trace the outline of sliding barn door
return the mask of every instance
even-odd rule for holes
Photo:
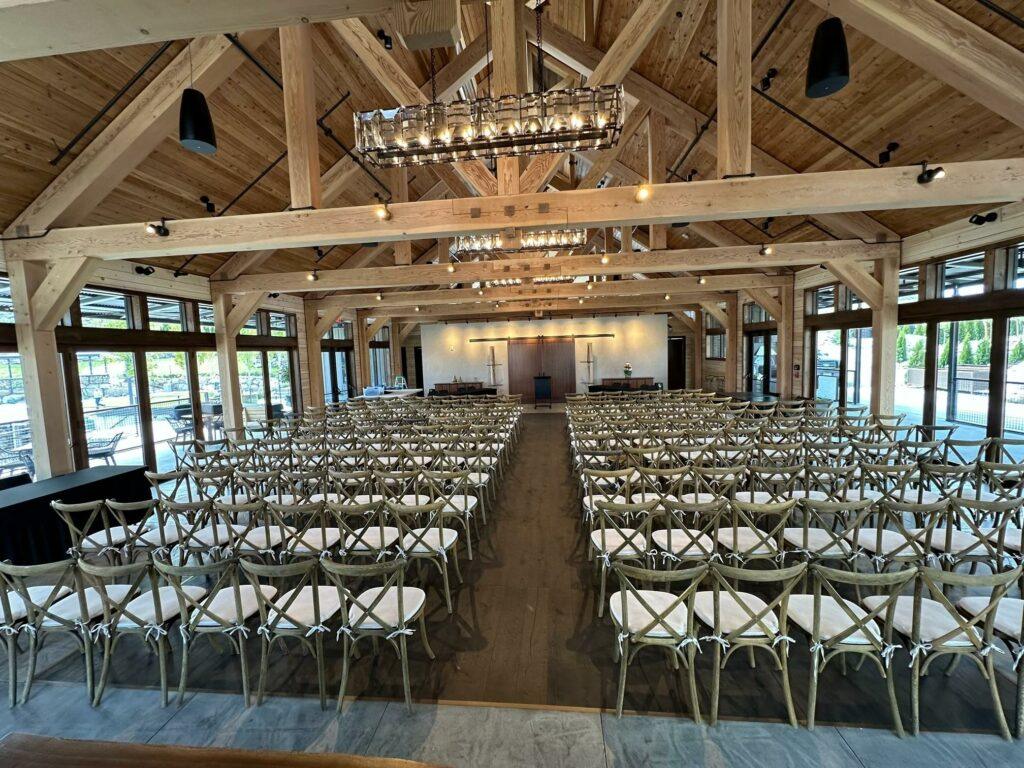
[[[509,390],[510,394],[522,394],[524,402],[534,402],[534,377],[543,373],[551,377],[552,391],[552,399],[557,401],[565,399],[565,394],[576,392],[575,359],[575,345],[573,339],[520,339],[508,341]]]

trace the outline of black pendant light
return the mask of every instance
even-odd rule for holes
[[[822,98],[837,92],[848,84],[850,77],[849,58],[846,39],[842,21],[837,17],[830,17],[822,22],[816,29],[809,58],[806,81],[806,97],[811,98]]]
[[[184,148],[200,154],[211,155],[215,153],[217,148],[214,128],[212,119],[206,99],[202,92],[190,86],[183,91],[181,100],[179,116],[179,142]],[[191,53],[189,45],[190,85],[192,81],[191,72]]]

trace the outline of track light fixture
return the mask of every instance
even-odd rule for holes
[[[610,262],[610,258],[608,254],[603,254],[600,259],[601,263],[601,264],[606,265]]]
[[[319,270],[315,268],[307,274],[307,280],[311,282],[318,281],[319,277],[318,274]]]
[[[885,165],[890,162],[894,153],[900,148],[900,144],[897,142],[889,142],[886,147],[886,149],[879,153],[878,160],[878,165]]]
[[[773,79],[779,74],[777,69],[773,67],[770,67],[760,81],[760,90],[764,92],[769,90],[772,84]]]
[[[199,198],[207,213],[211,214],[215,213],[215,205],[207,195],[203,195]]]
[[[922,172],[918,175],[917,180],[919,184],[928,184],[937,179],[941,180],[947,175],[943,167],[939,166],[932,168],[928,167],[928,161],[921,162]]]
[[[762,231],[767,232],[771,229],[770,228],[774,222],[774,217],[768,217],[762,222],[761,227]]]
[[[420,312],[421,310],[420,306],[415,306],[414,309],[415,312]]]
[[[968,218],[969,223],[979,226],[981,226],[987,223],[995,222],[998,218],[998,213],[995,211],[991,211],[986,214],[975,214]]]
[[[215,153],[217,148],[214,126],[207,102],[203,93],[193,87],[191,51],[190,42],[188,48],[190,75],[190,86],[182,92],[179,114],[179,142],[186,149],[200,154],[211,155]]]
[[[166,218],[161,218],[159,223],[148,223],[146,226],[146,231],[150,234],[154,234],[160,237],[167,237],[169,234],[169,230],[166,224]]]
[[[134,270],[136,274],[146,276],[152,275],[155,271],[154,267],[147,265],[139,265],[135,266]]]
[[[375,214],[378,220],[387,221],[392,218],[392,214],[388,206],[388,201],[381,198],[380,194],[375,192],[375,196],[380,202],[375,211]]]
[[[448,264],[448,274],[450,275],[455,273],[455,262],[453,261],[449,261]]]
[[[383,29],[378,29],[376,35],[379,40],[383,43],[385,49],[389,51],[393,49],[393,40],[391,36],[387,34]]]
[[[477,290],[477,295],[482,297],[484,295],[484,291],[482,288]]]
[[[273,299],[277,299],[280,295],[280,293],[276,292],[270,292],[272,293],[268,293],[268,298]]]
[[[850,70],[848,48],[842,21],[836,17],[830,17],[822,22],[816,29],[811,48],[806,76],[805,93],[807,97],[813,99],[825,97],[837,92],[847,85],[850,79]]]
[[[651,188],[649,184],[644,183],[637,186],[635,194],[635,202],[640,203],[647,201],[651,195]]]
[[[760,247],[759,254],[762,256],[769,256],[773,254],[774,250],[773,246],[768,244],[764,244]]]
[[[588,291],[592,291],[593,289],[593,282],[588,282],[586,285],[586,290]]]
[[[376,301],[382,301],[383,297],[383,296],[379,291],[375,296]]]
[[[585,298],[581,297],[577,300],[580,305],[584,304],[584,299]]]
[[[698,278],[698,284],[701,285],[705,285],[706,283],[706,279],[703,275]]]
[[[671,299],[671,295],[667,293],[664,296],[664,300],[667,301],[668,301]]]

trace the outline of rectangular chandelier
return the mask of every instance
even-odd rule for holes
[[[459,259],[477,256],[484,256],[501,253],[514,253],[543,250],[570,250],[584,246],[587,241],[587,230],[585,228],[573,229],[523,231],[518,239],[507,239],[501,234],[485,234],[456,236],[454,252]]]
[[[479,99],[400,107],[394,110],[373,110],[354,114],[356,147],[370,162],[383,167],[407,166],[509,156],[603,149],[616,145],[622,126],[623,89],[616,85],[603,85]]]

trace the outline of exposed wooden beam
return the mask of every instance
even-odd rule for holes
[[[727,328],[729,323],[727,312],[720,306],[718,302],[712,301],[702,301],[698,302],[704,311],[712,315],[723,327]]]
[[[470,81],[488,65],[492,54],[487,48],[486,36],[481,34],[453,58],[446,66],[436,73],[435,84],[439,101],[446,101],[454,99],[458,90],[465,84]]]
[[[394,0],[395,30],[408,50],[426,50],[437,48],[453,47],[461,37],[459,21],[459,0],[430,0],[415,2],[408,0]]]
[[[686,302],[703,298],[709,301],[727,300],[728,294],[709,292],[686,297],[680,302],[667,302],[659,297],[640,296],[628,297],[599,297],[579,303],[578,299],[547,299],[498,304],[486,303],[475,305],[443,305],[423,306],[417,311],[415,307],[392,307],[364,311],[383,320],[396,317],[419,319],[444,317],[451,318],[495,314],[528,314],[537,311],[569,311],[584,314],[605,310],[625,310],[667,314]]]
[[[782,321],[784,317],[781,300],[772,297],[764,287],[758,287],[753,286],[743,288],[742,291],[748,295],[750,299],[762,307],[777,323]]]
[[[697,328],[694,320],[681,311],[672,311],[670,314],[692,333],[697,333]]]
[[[387,324],[388,320],[387,318],[382,317],[380,318],[374,318],[368,325],[366,331],[367,339],[372,340],[375,335]]]
[[[883,301],[883,287],[875,277],[862,265],[849,262],[841,263],[825,262],[828,269],[848,287],[852,290],[873,309],[881,308]]]
[[[937,78],[1018,126],[1024,128],[1024,53],[967,19],[937,0],[812,0],[819,6]]]
[[[751,167],[751,0],[717,0],[717,104],[719,125],[717,147],[718,176],[723,177],[750,174]]]
[[[667,134],[664,114],[649,110],[647,116],[647,141],[648,157],[647,180],[651,185],[664,182],[666,162],[665,149]],[[667,248],[667,235],[668,231],[666,225],[651,225],[649,233],[651,250],[662,250]]]
[[[510,287],[472,288],[353,294],[327,297],[313,305],[316,309],[336,312],[359,308],[371,309],[378,308],[426,306],[437,304],[467,304],[494,301],[522,301],[555,298],[668,295],[672,297],[705,294],[709,291],[742,290],[755,290],[765,293],[768,288],[779,288],[792,284],[792,276],[732,275],[713,275],[702,279],[690,277],[597,282],[593,283],[531,284]]]
[[[1014,202],[981,214],[996,213],[996,220],[981,227],[971,223],[965,218],[904,238],[902,245],[902,265],[907,266],[920,263],[934,258],[981,249],[1013,240],[1024,240],[1024,202]]]
[[[135,0],[131,2],[119,0],[9,0],[0,4],[0,61],[4,61],[152,43],[248,30],[266,30],[308,22],[321,22],[344,17],[374,16],[390,12],[394,0],[262,0],[256,3],[237,0],[209,0],[200,4],[192,0]]]
[[[233,337],[237,335],[252,316],[259,306],[267,297],[267,292],[240,295],[236,297],[237,301],[231,309],[226,318],[226,332]]]
[[[403,203],[409,201],[409,181],[407,168],[396,168],[391,171],[391,189],[393,203]],[[412,242],[408,240],[394,242],[394,260],[396,265],[410,265],[412,261]]]
[[[724,379],[726,392],[737,392],[740,388],[740,368],[742,357],[741,337],[742,320],[740,314],[738,297],[735,293],[727,296],[725,300],[727,321],[725,324],[726,334],[725,372]]]
[[[918,184],[919,167],[900,167],[659,185],[647,201],[637,202],[633,187],[407,203],[391,205],[391,220],[380,221],[373,206],[231,216],[215,219],[185,219],[171,222],[168,236],[154,236],[140,223],[52,230],[46,237],[8,242],[9,253],[18,258],[45,259],[91,256],[106,259],[140,258],[351,243],[423,239],[475,232],[499,232],[509,227],[601,227],[627,222],[636,225],[797,215],[825,211],[907,209],[1008,201],[1019,198],[1024,188],[1024,159],[1009,159],[945,164],[946,178],[926,185]]]
[[[523,18],[519,11],[521,0],[493,0],[483,11],[491,15],[493,30],[493,45],[494,59],[492,74],[495,94],[510,94],[523,92],[527,87],[527,66]],[[514,156],[498,158],[496,165],[498,194],[517,194],[521,191],[520,182],[520,158]]]
[[[402,326],[399,336],[400,343],[403,343],[419,325],[419,322],[409,322]]]
[[[378,267],[321,271],[317,282],[310,283],[306,271],[243,276],[232,281],[211,281],[212,293],[262,292],[272,285],[275,291],[299,293],[314,291],[368,289],[394,287],[414,287],[518,278],[527,279],[538,277],[651,273],[696,270],[700,271],[817,264],[826,259],[831,261],[860,260],[898,256],[898,246],[894,244],[867,245],[856,241],[826,241],[814,243],[778,244],[771,256],[760,256],[758,245],[730,248],[684,249],[674,251],[640,252],[613,255],[606,265],[600,255],[565,256],[554,259],[543,257],[521,258],[496,261],[459,263],[451,273],[446,263],[424,264],[412,267]]]
[[[102,261],[90,258],[78,258],[55,262],[31,297],[31,318],[35,330],[50,331],[54,330]]]
[[[872,307],[872,355],[871,378],[871,412],[876,415],[891,415],[895,413],[896,369],[896,340],[898,328],[898,283],[899,261],[894,259],[876,261],[873,280],[880,286],[881,294],[878,305]]]
[[[49,227],[77,225],[174,130],[177,124],[181,90],[190,77],[189,53],[182,51],[123,109],[7,228],[8,237],[26,229],[41,231]],[[192,41],[191,57],[194,86],[207,93],[214,91],[246,59],[223,35]],[[50,6],[50,12],[59,14],[60,24],[49,18],[45,24],[45,30],[71,30],[68,19],[71,4],[61,3],[62,11],[54,11],[54,2],[27,3],[33,7]],[[270,30],[248,33],[242,37],[242,43],[253,51],[272,35]],[[3,42],[15,37],[14,29],[3,25],[5,10],[0,7],[0,26]],[[93,27],[112,23],[112,19],[101,16],[90,20]],[[86,0],[82,5],[94,4]]]
[[[708,115],[693,107],[636,72],[631,70],[622,81],[628,97],[645,104],[666,117],[668,126],[688,142],[697,136],[699,127],[708,122]],[[544,51],[561,59],[583,74],[588,74],[596,68],[605,55],[603,51],[571,34],[557,25],[551,24],[546,27],[543,42]],[[864,213],[846,212],[837,214],[819,213],[813,217],[829,231],[841,238],[859,238],[870,241],[899,239],[899,235]],[[756,147],[752,147],[752,170],[763,177],[799,172]],[[717,154],[717,125],[712,121],[699,139],[698,148],[713,157]]]
[[[312,48],[312,27],[309,23],[280,28],[280,39],[284,104],[291,209],[318,208],[322,206],[319,162],[318,135],[316,121],[316,100]]]
[[[425,103],[429,100],[367,27],[358,19],[347,19],[333,22],[334,28],[349,47],[388,92],[402,105]],[[454,164],[455,173],[478,195],[497,194],[497,181],[480,160]]]
[[[621,83],[674,7],[672,0],[643,0],[619,32],[614,42],[607,52],[590,72],[587,84],[592,86]],[[565,159],[565,155],[549,154],[534,157],[530,162],[520,181],[521,190],[533,192],[544,189]]]

